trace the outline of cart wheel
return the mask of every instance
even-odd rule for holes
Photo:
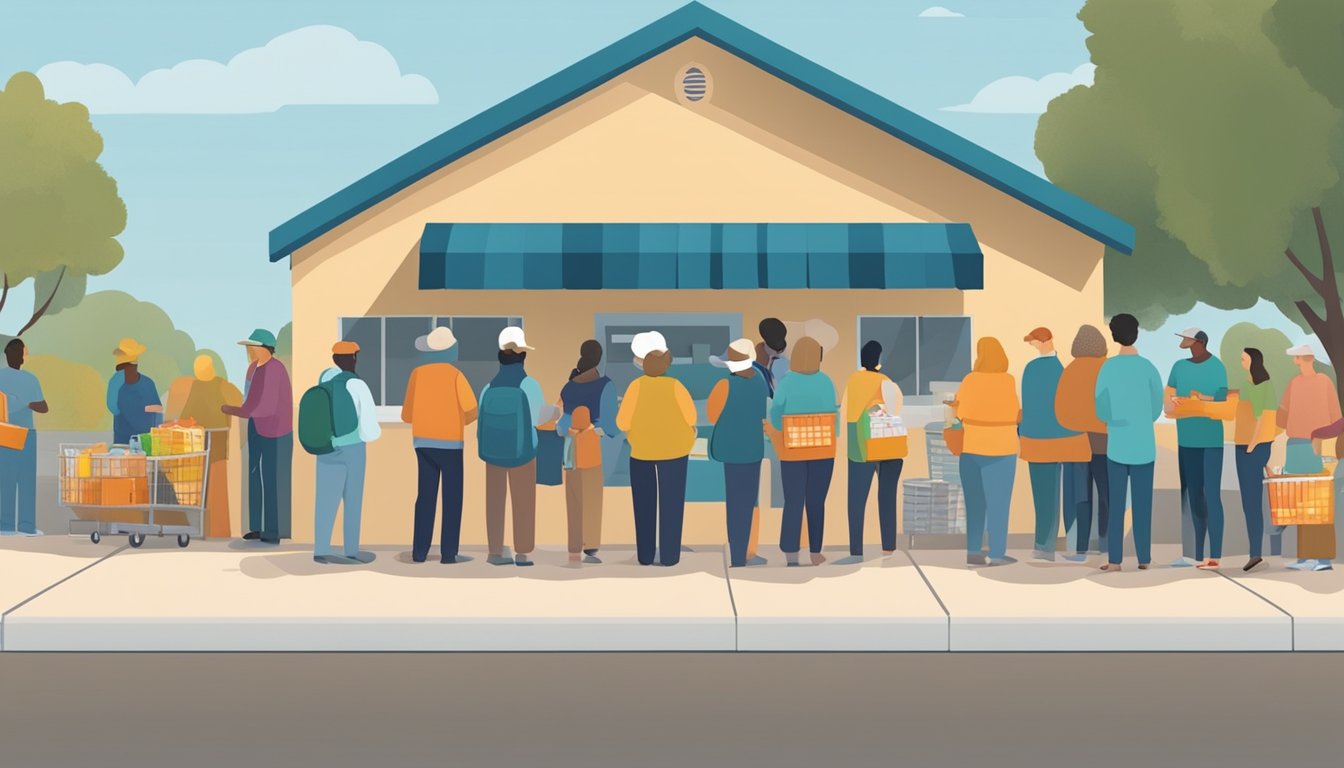
[[[131,533],[129,536],[129,543],[131,547],[136,548],[141,547],[145,540],[145,534],[141,533]]]
[[[101,539],[101,533],[97,531],[93,531],[90,535],[91,542],[95,544],[100,543]]]
[[[179,534],[177,538],[178,547],[185,548],[189,545],[190,539],[190,534]]]

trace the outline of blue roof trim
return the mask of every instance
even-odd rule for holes
[[[668,223],[494,223],[432,223],[425,226],[421,237],[419,289],[483,290],[502,289],[564,290],[636,289],[876,289],[893,288],[973,290],[983,288],[983,256],[970,224],[908,223],[792,223],[768,224]]]
[[[692,37],[701,38],[741,58],[829,104],[928,153],[1106,245],[1126,253],[1132,252],[1135,234],[1130,224],[942,127],[830,71],[699,3],[692,2],[436,137],[378,169],[272,230],[269,237],[270,260],[278,261],[352,217],[470,153],[527,124],[588,91]]]

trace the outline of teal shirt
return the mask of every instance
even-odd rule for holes
[[[1104,362],[1099,372],[1095,392],[1098,417],[1107,424],[1107,455],[1110,460],[1127,465],[1142,465],[1155,462],[1156,454],[1154,423],[1162,415],[1163,391],[1160,374],[1150,361],[1138,355],[1117,355]]]
[[[763,375],[758,374],[749,378],[735,375],[728,376],[728,394],[723,409],[712,431],[708,446],[710,457],[719,462],[748,464],[762,461],[764,454],[761,423],[766,416],[768,397],[768,388]]]
[[[1064,369],[1057,355],[1039,356],[1027,364],[1022,375],[1022,421],[1019,427],[1019,434],[1024,437],[1036,439],[1052,439],[1075,436],[1079,433],[1064,428],[1057,419],[1055,404],[1059,382]]]
[[[1192,391],[1215,397],[1222,389],[1224,400],[1228,383],[1225,367],[1217,357],[1212,355],[1203,362],[1197,363],[1188,358],[1178,361],[1173,367],[1166,383],[1175,390],[1177,397],[1189,397]],[[1224,429],[1221,421],[1202,417],[1176,419],[1178,446],[1196,448],[1221,448],[1224,444]]]
[[[793,371],[778,380],[770,411],[771,422],[775,429],[782,429],[782,417],[786,415],[832,413],[836,414],[835,425],[835,435],[839,434],[838,405],[834,385],[827,375],[820,372],[805,374]]]

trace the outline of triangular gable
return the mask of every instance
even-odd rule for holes
[[[1132,225],[946,129],[834,73],[697,2],[692,2],[419,146],[270,231],[270,260],[278,261],[355,216],[465,156],[530,123],[646,61],[696,36],[742,59],[818,99],[929,154],[1106,245],[1126,253],[1132,252],[1135,234]]]

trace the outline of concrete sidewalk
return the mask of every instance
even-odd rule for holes
[[[316,565],[307,549],[238,542],[197,542],[180,550],[172,538],[149,539],[141,549],[60,536],[0,539],[0,641],[4,651],[1231,651],[1344,650],[1344,574],[1283,571],[1284,562],[1273,557],[1255,574],[1165,568],[1109,574],[1099,572],[1100,557],[1084,564],[1024,562],[1004,567],[967,569],[960,551],[914,550],[883,558],[873,551],[862,564],[836,565],[845,552],[826,552],[833,561],[817,567],[786,568],[778,550],[763,550],[770,566],[729,570],[720,547],[696,548],[676,568],[639,567],[630,550],[604,550],[602,565],[573,565],[559,549],[540,549],[534,567],[489,566],[482,551],[466,551],[477,559],[460,565],[416,564],[399,548],[376,548],[377,561],[366,567]],[[1177,554],[1159,549],[1154,560],[1165,563]]]

